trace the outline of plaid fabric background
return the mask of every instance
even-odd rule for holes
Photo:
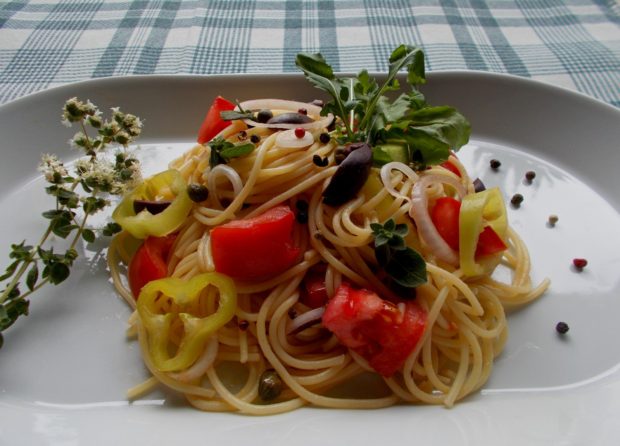
[[[133,74],[171,74],[246,73],[296,71],[293,58],[298,51],[320,51],[338,71],[357,71],[362,68],[385,72],[388,53],[399,43],[418,44],[426,50],[429,70],[466,69],[494,71],[535,78],[577,90],[620,107],[620,5],[614,0],[415,0],[365,0],[201,0],[191,1],[169,0],[33,0],[23,1],[0,1],[0,104],[51,86],[92,78]]]

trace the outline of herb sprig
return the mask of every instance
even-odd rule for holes
[[[430,106],[418,87],[426,82],[423,50],[417,47],[402,44],[390,54],[388,75],[381,86],[364,69],[354,78],[338,78],[321,54],[300,53],[295,62],[311,83],[331,96],[332,100],[323,107],[323,114],[332,113],[339,118],[339,124],[334,134],[341,145],[363,141],[373,146],[373,158],[376,164],[381,165],[391,161],[390,155],[381,148],[381,144],[394,143],[402,145],[407,154],[408,163],[418,170],[447,160],[451,150],[457,150],[467,142],[471,131],[469,122],[454,108],[447,106]],[[411,89],[392,100],[384,94],[401,89],[396,75],[404,67],[407,71],[406,80]],[[359,123],[353,127],[352,122]]]
[[[72,97],[63,106],[62,121],[66,126],[77,125],[80,129],[69,142],[86,156],[73,163],[73,174],[57,156],[46,154],[42,156],[39,168],[48,184],[44,191],[54,198],[55,206],[41,215],[49,222],[39,241],[32,246],[24,241],[11,245],[9,256],[12,261],[0,278],[5,285],[0,295],[0,345],[2,345],[2,332],[12,325],[20,316],[28,314],[30,295],[49,283],[57,286],[69,277],[71,268],[78,256],[76,245],[81,240],[91,243],[97,239],[97,231],[104,236],[109,236],[122,230],[118,224],[112,222],[96,230],[87,226],[88,218],[110,205],[108,195],[120,195],[141,180],[140,162],[128,152],[128,147],[142,131],[142,121],[137,117],[113,107],[110,119],[104,120],[98,108],[89,101],[84,102]],[[69,239],[68,247],[64,247],[58,252],[59,247],[53,245],[52,235],[62,239]],[[118,149],[111,160],[109,156],[113,146]],[[89,136],[87,126],[96,132],[96,136]]]
[[[209,164],[210,164],[211,169],[220,164],[226,164],[233,158],[241,157],[250,153],[255,149],[255,144],[247,142],[249,143],[234,144],[226,140],[222,137],[218,136],[208,143],[210,150]]]
[[[389,276],[399,285],[408,288],[414,288],[425,283],[427,279],[426,263],[423,257],[415,250],[407,246],[404,238],[408,233],[409,229],[406,224],[396,224],[393,219],[389,219],[382,226],[379,222],[370,224],[374,238],[375,256],[378,263]]]

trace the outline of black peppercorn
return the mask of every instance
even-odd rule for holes
[[[330,163],[329,162],[328,158],[322,158],[318,155],[315,154],[313,157],[313,163],[318,166],[320,167],[324,167],[328,165]]]
[[[565,334],[569,331],[569,327],[567,323],[563,322],[558,322],[556,326],[556,331],[561,334]]]
[[[259,135],[253,134],[252,136],[251,134],[250,140],[252,143],[257,144],[261,139]]]
[[[497,169],[501,166],[501,162],[500,161],[496,159],[492,159],[491,161],[490,159],[490,167],[495,170],[496,169]]]
[[[531,183],[536,176],[536,173],[533,171],[529,171],[525,173],[525,178],[527,181],[527,182]]]
[[[298,200],[296,203],[296,208],[301,211],[307,211],[309,206],[307,201],[303,200]]]
[[[524,199],[524,197],[522,195],[517,193],[518,194],[513,195],[513,196],[510,201],[511,203],[514,207],[519,207],[523,201]]]
[[[238,323],[238,328],[242,331],[246,331],[249,327],[249,322],[246,320],[240,320]]]
[[[329,134],[327,133],[321,133],[319,137],[319,141],[323,144],[326,144],[330,142],[331,138]]]

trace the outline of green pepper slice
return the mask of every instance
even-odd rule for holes
[[[211,335],[231,320],[235,313],[237,298],[236,288],[231,278],[222,274],[212,272],[198,275],[188,281],[176,278],[165,278],[153,281],[143,287],[137,302],[137,310],[148,337],[149,355],[155,365],[160,371],[169,372],[186,369],[196,361],[203,350],[205,343]],[[219,301],[218,310],[204,318],[191,313],[191,307],[209,285],[215,286],[219,292]],[[184,328],[183,337],[175,353],[171,354],[169,350],[171,329],[173,323],[176,318],[180,319]],[[157,299],[164,297],[172,299],[178,307],[178,312],[172,312],[162,313],[155,308]]]
[[[483,273],[484,267],[476,262],[475,255],[479,237],[483,228],[487,223],[504,241],[508,226],[506,208],[500,191],[497,187],[473,194],[467,195],[462,199],[459,216],[459,257],[461,270],[465,276],[474,276]]]
[[[149,236],[162,237],[167,235],[178,229],[191,211],[193,203],[188,195],[186,182],[177,170],[170,169],[147,179],[126,195],[113,212],[112,217],[122,228],[138,239],[143,239]],[[136,214],[134,207],[135,200],[145,200],[154,201],[172,199],[169,207],[154,216],[146,209]]]

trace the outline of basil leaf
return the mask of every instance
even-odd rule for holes
[[[255,148],[254,144],[250,143],[245,143],[247,144],[234,145],[225,148],[220,151],[220,155],[227,160],[238,157],[246,155],[252,152]]]
[[[403,250],[393,251],[388,263],[384,265],[384,269],[399,285],[410,288],[414,288],[427,282],[427,276],[426,263],[421,255],[410,247]]]
[[[471,127],[469,122],[457,110],[452,107],[446,106],[437,106],[433,107],[426,107],[408,114],[407,118],[410,122],[410,127],[414,127],[432,137],[448,145],[455,150],[457,150],[468,142],[471,132]]]

